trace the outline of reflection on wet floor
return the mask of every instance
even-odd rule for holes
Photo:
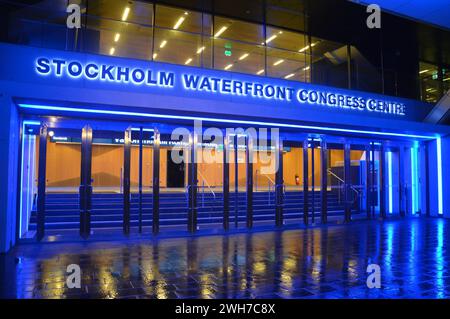
[[[347,225],[294,230],[171,239],[94,242],[28,244],[17,247],[8,255],[0,257],[0,297],[5,298],[446,298],[450,297],[449,251],[448,244],[450,225],[449,220],[424,218],[380,222],[376,221],[357,222]],[[66,267],[70,264],[79,264],[82,272],[81,289],[69,289],[66,285]],[[378,289],[367,289],[367,264],[380,264],[382,288]]]

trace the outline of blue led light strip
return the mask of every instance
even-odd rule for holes
[[[435,136],[419,135],[388,132],[384,132],[360,130],[337,128],[321,126],[298,125],[292,124],[270,122],[254,121],[216,118],[188,116],[166,115],[160,114],[144,113],[121,111],[94,109],[86,109],[66,107],[28,104],[19,104],[19,107],[23,108],[45,110],[74,112],[113,115],[133,116],[151,118],[171,119],[182,120],[198,120],[206,122],[219,122],[223,123],[252,125],[267,126],[292,128],[303,129],[308,129],[321,131],[325,131],[349,133],[365,134],[385,136],[393,136],[411,138],[433,139]]]
[[[441,215],[443,214],[443,199],[442,178],[442,145],[441,138],[439,135],[436,140],[437,156],[437,167],[438,173],[437,171],[438,187],[438,214]]]
[[[21,154],[22,152],[21,161],[21,175],[20,186],[21,184],[20,191],[20,201],[19,206],[20,204],[19,225],[19,238],[23,237],[22,236],[22,226],[23,222],[22,218],[23,212],[23,191],[24,169],[24,155],[25,133],[25,125],[40,125],[40,122],[34,121],[23,121],[22,126],[22,137]],[[27,146],[30,147],[30,145]],[[27,214],[28,216],[28,211]]]
[[[393,166],[392,159],[392,152],[388,152],[387,154],[388,156],[388,210],[389,214],[392,214],[393,212],[393,184],[392,186],[393,180],[393,171],[392,164]]]

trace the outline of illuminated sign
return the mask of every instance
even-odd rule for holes
[[[194,98],[196,94],[203,96],[230,96],[254,99],[271,100],[277,102],[295,104],[299,105],[303,104],[328,107],[338,110],[342,109],[402,116],[406,115],[406,108],[405,103],[387,100],[383,96],[373,97],[362,93],[324,88],[313,88],[308,84],[251,76],[236,76],[231,73],[218,72],[211,74],[210,70],[202,72],[195,68],[191,71],[187,68],[172,67],[176,71],[156,70],[152,68],[159,65],[154,63],[151,68],[125,66],[112,64],[88,62],[84,63],[76,60],[52,59],[45,57],[40,57],[35,60],[35,70],[39,76],[54,76],[60,78],[70,78],[75,79],[82,78],[93,81],[112,82],[128,85],[180,89],[192,94],[188,95]]]

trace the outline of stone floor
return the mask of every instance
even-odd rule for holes
[[[206,236],[186,238],[162,239],[158,241],[144,240],[129,240],[94,242],[22,244],[5,256],[0,256],[0,297],[5,298],[450,298],[449,248],[450,220],[428,218],[387,221],[361,221],[346,225],[313,228],[298,230],[259,232],[221,236]],[[82,272],[81,289],[66,287],[66,269],[68,264],[79,264]],[[381,267],[381,289],[369,289],[366,284],[367,277],[366,266],[375,263]]]

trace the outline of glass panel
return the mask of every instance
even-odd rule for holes
[[[330,185],[331,191],[329,194],[328,209],[328,220],[330,221],[335,220],[344,221],[344,190],[343,186],[344,176],[344,156],[343,145],[333,144],[329,144],[329,154],[328,177],[328,184]]]
[[[232,40],[236,40],[242,42],[257,44],[262,44],[264,41],[264,33],[263,26],[256,24],[244,22],[216,16],[214,19],[214,37]]]
[[[347,46],[339,43],[324,40],[317,38],[312,38],[311,48],[306,48],[312,50],[312,55],[313,83],[322,84],[330,86],[342,87],[346,88],[348,87],[347,64]]]
[[[304,11],[304,1],[288,1],[270,0],[266,0],[266,20],[267,24],[282,26],[291,29],[302,31],[306,31],[306,19]]]
[[[310,82],[310,68],[308,64],[307,65],[306,55],[303,53],[289,51],[272,48],[267,48],[267,76],[272,77],[281,78],[306,82]]]
[[[298,223],[303,223],[303,148],[300,143],[289,142],[284,144],[283,164],[283,177],[285,189],[283,212],[285,224]]]
[[[110,20],[121,21],[149,26],[152,26],[153,12],[153,5],[150,3],[138,1],[116,0],[117,1],[94,0],[88,0],[87,13],[90,16],[98,16],[105,20]]]
[[[214,39],[214,49],[215,69],[226,70],[236,72],[254,74],[264,74],[264,47],[240,42],[221,39]]]
[[[427,102],[434,103],[438,101],[440,97],[439,87],[438,72],[438,66],[434,65],[428,63],[420,62],[419,67],[419,74],[421,93],[421,99]]]
[[[98,54],[110,55],[147,60],[151,59],[152,33],[152,27],[146,27],[136,24],[98,18],[96,17],[87,17],[87,22],[83,45],[85,51]]]

